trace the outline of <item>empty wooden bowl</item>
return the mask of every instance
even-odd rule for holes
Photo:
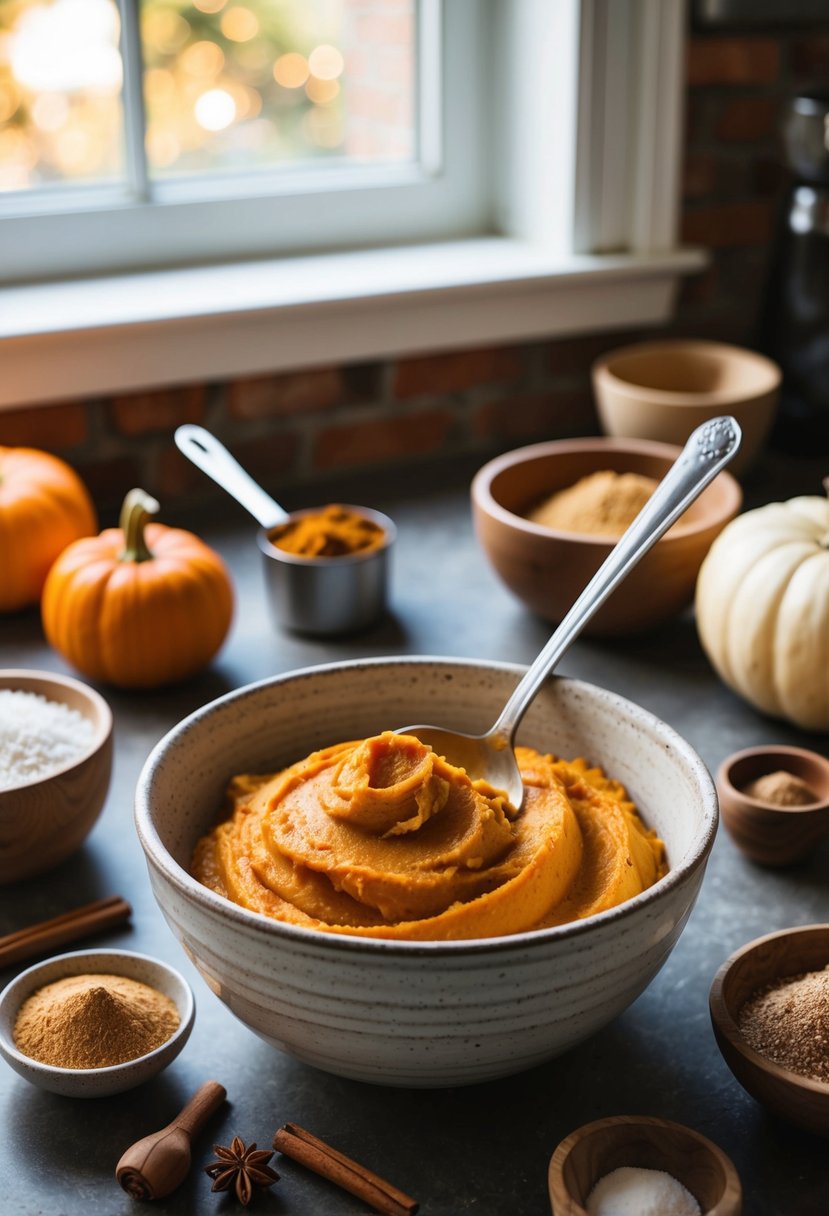
[[[613,350],[597,360],[592,369],[593,387],[602,430],[610,436],[646,438],[682,445],[696,426],[723,413],[736,417],[744,438],[730,468],[738,475],[748,467],[764,443],[775,417],[781,378],[780,368],[772,360],[751,350],[721,342],[687,339],[668,339],[640,343]]]
[[[578,1128],[558,1145],[549,1163],[548,1184],[553,1216],[587,1216],[587,1202],[592,1189],[602,1177],[624,1166],[664,1171],[681,1183],[697,1200],[705,1216],[740,1216],[742,1209],[742,1187],[733,1163],[717,1145],[690,1127],[662,1119],[643,1116],[618,1116],[599,1120]]]
[[[57,764],[53,770],[34,780],[22,776],[17,784],[0,783],[0,883],[7,883],[41,874],[57,865],[78,849],[98,818],[109,788],[112,764],[112,716],[109,706],[102,696],[79,680],[49,672],[21,669],[0,669],[0,689],[31,693],[75,710],[91,723],[91,734],[82,751],[72,759]]]
[[[733,954],[718,970],[710,989],[709,1006],[715,1038],[725,1060],[738,1082],[759,1102],[783,1119],[820,1135],[829,1135],[829,1083],[815,1081],[776,1064],[750,1046],[738,1027],[741,1008],[753,994],[771,982],[826,968],[829,964],[829,924],[817,924],[783,930],[755,939]]]
[[[802,748],[780,745],[770,745],[741,750],[727,757],[718,768],[716,783],[723,823],[730,836],[745,855],[754,861],[767,866],[785,866],[803,859],[829,832],[829,760],[817,753]],[[797,806],[780,806],[746,794],[746,787],[756,780],[779,771],[786,772],[806,783],[816,794],[815,801]]]
[[[524,516],[547,497],[598,471],[630,472],[661,480],[680,453],[679,447],[652,442],[591,437],[546,442],[510,451],[485,464],[474,477],[471,489],[473,519],[478,540],[498,577],[525,605],[551,623],[560,621],[613,547],[617,538],[555,530],[530,521]],[[692,599],[699,569],[714,539],[739,510],[743,498],[740,486],[728,472],[721,472],[678,521],[639,562],[584,629],[585,635],[619,635],[645,631],[677,615]]]

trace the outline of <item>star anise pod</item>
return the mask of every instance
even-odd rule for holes
[[[278,1180],[279,1174],[266,1164],[273,1155],[272,1151],[258,1150],[255,1142],[248,1147],[235,1135],[230,1146],[214,1145],[214,1152],[217,1159],[206,1166],[204,1171],[213,1179],[212,1192],[226,1191],[233,1187],[237,1198],[243,1206],[247,1206],[252,1198],[254,1186],[269,1187]]]

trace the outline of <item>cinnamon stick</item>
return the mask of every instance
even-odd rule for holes
[[[274,1135],[273,1146],[277,1150],[364,1201],[383,1216],[413,1216],[418,1211],[419,1203],[363,1166],[294,1123],[285,1123]]]
[[[115,927],[127,921],[133,912],[130,904],[120,896],[110,896],[76,908],[53,918],[33,924],[22,929],[0,937],[0,969],[50,951],[58,947]]]

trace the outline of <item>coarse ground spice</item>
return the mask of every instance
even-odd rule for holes
[[[658,484],[656,480],[634,473],[618,473],[604,469],[584,477],[573,485],[555,493],[535,507],[527,516],[530,521],[555,530],[594,535],[621,536],[649,499]]]
[[[796,775],[784,770],[779,770],[759,777],[744,788],[743,793],[750,797],[778,806],[786,807],[807,805],[819,801],[819,796],[809,785]]]
[[[83,974],[64,978],[39,988],[21,1006],[14,1028],[14,1040],[18,1050],[40,1062],[69,1069],[88,1069],[112,1066],[137,1058],[160,1046],[170,1038],[179,1025],[180,1015],[175,1002],[149,985],[126,977],[108,974]]]
[[[804,973],[778,980],[758,990],[745,1003],[739,1013],[738,1027],[750,1046],[773,1062],[809,1079],[829,1083],[829,967],[823,970]]]

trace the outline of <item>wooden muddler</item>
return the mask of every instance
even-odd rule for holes
[[[226,1088],[214,1081],[208,1081],[203,1084],[178,1115],[166,1127],[139,1140],[125,1151],[115,1169],[116,1178],[122,1187],[131,1197],[141,1200],[154,1200],[168,1195],[181,1184],[189,1172],[191,1161],[191,1140],[226,1099]]]

